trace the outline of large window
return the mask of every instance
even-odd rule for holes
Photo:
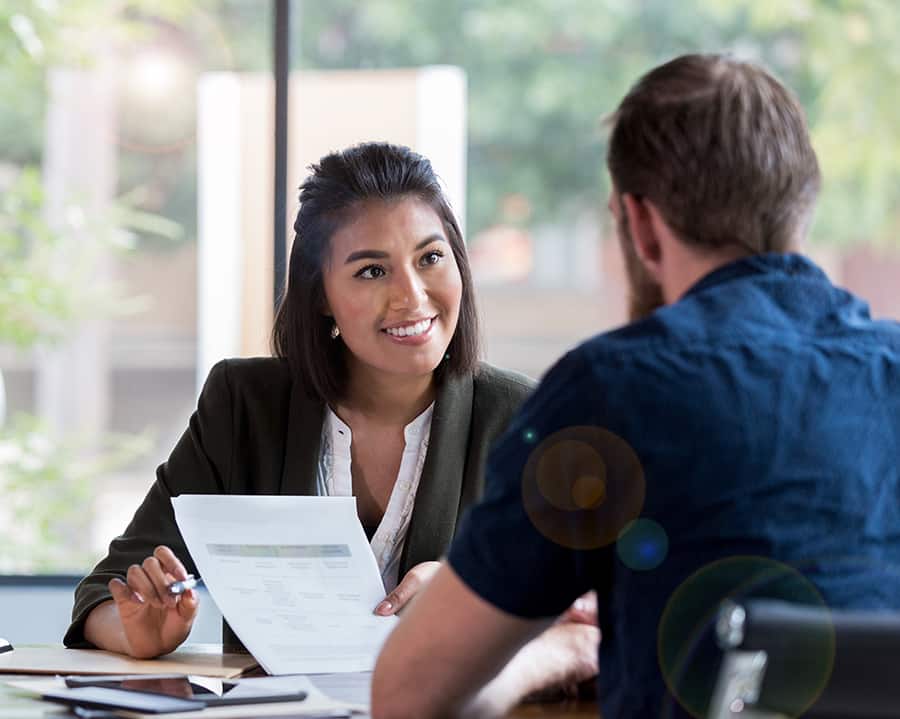
[[[186,423],[208,364],[224,355],[264,353],[271,305],[273,227],[272,202],[272,5],[262,0],[189,1],[7,0],[0,8],[0,362],[6,393],[0,436],[0,573],[84,571],[123,527]],[[667,57],[690,51],[727,51],[764,63],[792,87],[806,107],[825,185],[808,248],[834,279],[871,301],[874,315],[900,317],[900,137],[900,107],[891,92],[900,79],[900,6],[890,0],[705,0],[624,2],[620,0],[294,0],[293,5],[289,188],[297,188],[307,162],[347,142],[376,138],[406,142],[434,158],[464,223],[478,288],[489,361],[539,376],[568,346],[624,320],[624,278],[606,212],[605,117],[639,74]]]

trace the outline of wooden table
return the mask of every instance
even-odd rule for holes
[[[4,719],[37,719],[48,716],[70,717],[65,707],[21,696],[15,694],[13,689],[2,683],[14,677],[8,675],[0,675],[0,716]],[[521,705],[508,715],[509,719],[598,719],[599,715],[596,703],[592,701],[583,701],[568,700],[562,702]]]
[[[508,715],[508,719],[598,719],[599,715],[597,705],[593,702],[579,701],[541,704],[531,704],[517,708]],[[0,715],[5,719],[41,719],[45,717],[70,717],[65,707],[13,695],[8,687],[0,686]]]

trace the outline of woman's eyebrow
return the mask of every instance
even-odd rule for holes
[[[390,254],[379,250],[364,249],[350,253],[345,260],[346,264],[365,259],[387,259]],[[437,241],[443,242],[447,242],[446,238],[438,234],[431,234],[415,246],[414,251],[418,251],[430,244]]]

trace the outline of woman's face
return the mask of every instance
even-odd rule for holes
[[[324,289],[327,303],[326,314],[333,316],[351,356],[348,364],[352,373],[355,365],[386,375],[409,377],[431,374],[442,360],[456,328],[462,293],[462,279],[440,218],[428,204],[416,198],[404,198],[396,201],[369,201],[331,238],[329,259],[324,268]]]

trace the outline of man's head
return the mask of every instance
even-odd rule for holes
[[[678,274],[678,269],[664,264],[685,257],[703,258],[715,264],[744,255],[794,250],[808,229],[820,183],[818,163],[810,142],[803,111],[793,94],[760,67],[719,55],[685,55],[651,70],[629,91],[614,115],[607,159],[614,187],[610,205],[616,217],[633,291],[632,316],[642,316],[664,302],[676,300],[666,292],[666,281]],[[660,257],[655,242],[657,230],[678,242],[676,256]]]

